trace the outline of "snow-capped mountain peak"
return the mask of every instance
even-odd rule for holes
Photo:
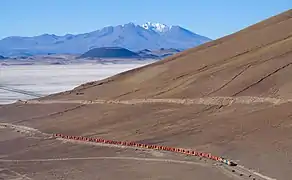
[[[102,47],[120,47],[128,49],[132,51],[136,51],[144,49],[148,49],[153,50],[163,48],[187,49],[201,44],[210,41],[208,37],[201,36],[179,26],[173,25],[174,26],[169,26],[159,23],[153,23],[149,22],[142,25],[137,25],[131,22],[123,25],[108,26],[95,31],[81,34],[68,34],[63,36],[59,36],[50,34],[44,34],[39,36],[27,37],[8,37],[0,40],[0,54],[4,56],[10,56],[26,54],[38,54],[57,53],[64,54],[69,53],[78,54],[83,53],[93,48]]]
[[[145,29],[149,30],[153,30],[157,32],[162,32],[160,33],[168,31],[171,27],[168,26],[164,24],[160,23],[154,23],[148,22],[144,24],[141,26]]]

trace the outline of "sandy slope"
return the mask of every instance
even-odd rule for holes
[[[47,133],[58,132],[68,134],[90,136],[118,140],[133,140],[208,151],[233,159],[246,167],[252,168],[268,176],[281,180],[289,180],[292,174],[292,105],[290,101],[292,94],[292,9],[286,12],[231,35],[178,54],[156,63],[120,74],[101,81],[88,83],[78,87],[72,91],[56,94],[39,99],[40,100],[56,101],[55,103],[39,104],[17,104],[0,107],[0,121],[33,127]],[[58,101],[75,100],[93,100],[133,101],[133,99],[190,99],[222,97],[239,99],[244,96],[259,99],[282,99],[284,103],[277,104],[268,102],[223,104],[205,103],[194,103],[186,106],[178,103],[167,103],[109,104],[58,103]],[[253,98],[246,100],[252,102]]]
[[[82,98],[86,99],[103,98],[117,98],[121,99],[144,98],[195,98],[207,96],[253,96],[284,97],[291,97],[292,92],[290,88],[292,84],[291,80],[292,36],[292,25],[291,10],[287,12],[255,25],[235,34],[219,39],[190,50],[183,52],[159,62],[153,64],[111,77],[105,80],[87,84],[79,87],[70,94],[64,92],[58,96],[54,96],[54,98]],[[74,93],[80,91],[86,94],[76,97]]]

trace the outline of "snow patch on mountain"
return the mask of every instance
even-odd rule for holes
[[[153,30],[157,32],[163,33],[164,32],[169,31],[170,28],[172,28],[164,24],[160,23],[154,23],[148,22],[144,24],[143,23],[142,27],[147,30]]]

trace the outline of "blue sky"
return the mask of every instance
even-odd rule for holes
[[[215,39],[239,30],[247,26],[292,8],[292,0],[246,0],[242,1],[236,0],[149,0],[142,1],[138,0],[1,0],[0,22],[1,26],[0,31],[0,39],[5,37],[14,35],[21,36],[32,36],[46,33],[60,35],[71,33],[75,34],[93,31],[109,25],[113,25],[124,24],[130,22],[141,24],[148,21],[153,22],[159,22],[171,25],[180,25],[196,33]]]

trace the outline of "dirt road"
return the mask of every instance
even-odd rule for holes
[[[178,104],[187,105],[197,104],[206,105],[220,105],[243,104],[247,104],[266,103],[276,105],[280,105],[280,104],[292,102],[292,99],[285,99],[266,97],[239,96],[241,97],[209,97],[193,99],[142,99],[120,100],[102,100],[102,99],[90,101],[82,100],[41,100],[43,101],[36,100],[18,101],[18,103],[27,104],[52,104],[56,103],[63,104],[69,104],[73,103],[78,104],[126,104],[130,105],[137,104],[160,103]]]

